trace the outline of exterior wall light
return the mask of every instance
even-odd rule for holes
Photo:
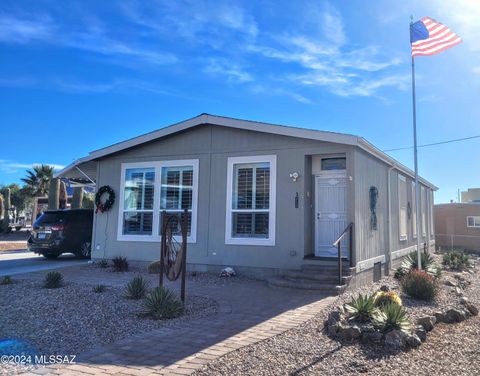
[[[294,173],[290,173],[290,177],[294,183],[295,182],[297,181],[299,177],[299,173],[297,172],[292,172]]]

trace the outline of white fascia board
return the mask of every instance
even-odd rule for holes
[[[363,138],[359,138],[358,146],[363,150],[376,157],[389,165],[402,172],[409,176],[409,177],[414,178],[416,174],[412,170],[388,155]],[[425,179],[419,176],[420,183],[436,191],[439,188],[433,184]]]

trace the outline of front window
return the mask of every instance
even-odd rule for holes
[[[275,156],[260,156],[258,157],[249,157],[229,158],[228,164],[227,215],[226,244],[274,245],[274,231],[275,219],[274,215],[275,193]]]
[[[164,161],[128,163],[122,165],[122,183],[120,195],[121,208],[119,216],[118,240],[160,241],[161,232],[161,214],[164,210],[168,213],[181,213],[184,209],[188,209],[188,242],[196,242],[196,216],[198,185],[198,160],[180,160],[176,161]],[[174,235],[181,235],[179,222],[174,230]]]
[[[125,174],[124,196],[123,205],[123,235],[152,235],[153,213],[155,168],[133,168],[131,169],[126,169]]]
[[[467,219],[467,227],[480,227],[480,216],[468,216]]]
[[[163,167],[162,170],[161,195],[160,202],[160,210],[169,213],[182,213],[186,208],[188,211],[188,217],[187,221],[188,225],[188,237],[191,233],[191,220],[193,197],[193,166],[180,166],[176,167]],[[181,235],[181,231],[180,224],[177,222],[172,234],[177,235]]]

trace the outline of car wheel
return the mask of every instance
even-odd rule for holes
[[[42,255],[48,259],[55,259],[60,255],[56,254],[44,254]]]
[[[84,242],[80,248],[79,252],[77,254],[79,257],[84,258],[90,258],[91,256],[91,242]]]

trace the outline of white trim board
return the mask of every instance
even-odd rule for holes
[[[375,263],[381,262],[383,265],[386,261],[386,259],[385,255],[381,255],[379,256],[362,261],[358,262],[356,266],[356,272],[359,273],[369,269],[373,268]]]

